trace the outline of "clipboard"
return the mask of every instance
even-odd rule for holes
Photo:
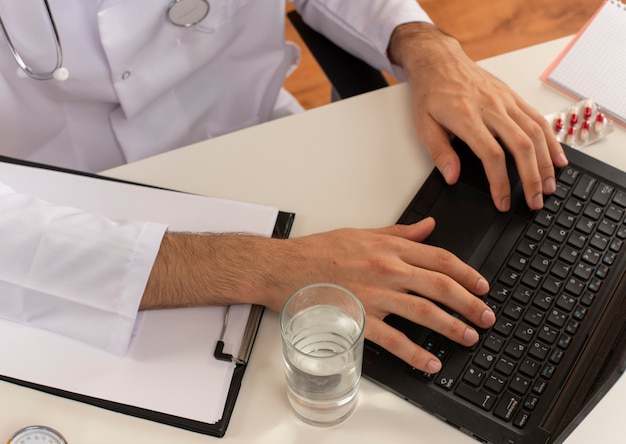
[[[225,435],[241,386],[245,372],[264,310],[262,306],[250,305],[249,312],[237,305],[235,314],[246,321],[238,350],[231,350],[223,356],[232,357],[232,362],[224,363],[232,367],[232,374],[225,387],[226,393],[223,408],[221,403],[216,407],[222,410],[218,420],[209,422],[186,415],[180,415],[131,403],[98,396],[92,396],[89,392],[69,390],[30,378],[25,378],[15,373],[11,374],[0,371],[0,380],[114,411],[120,413],[157,422],[210,436],[221,437]],[[7,164],[25,168],[37,174],[62,174],[58,177],[71,178],[82,176],[89,181],[95,180],[98,185],[109,181],[135,189],[149,192],[173,194],[187,198],[195,196],[185,193],[87,173],[0,156],[0,165]],[[296,214],[277,210],[271,236],[277,238],[288,238]],[[214,343],[208,337],[204,345],[207,359],[215,360],[214,350],[218,340],[224,340],[224,332],[229,327],[220,325],[221,335]],[[225,307],[201,307],[197,309],[175,309],[176,315],[187,316],[182,310],[194,310],[194,316],[202,316],[201,310],[210,311],[218,311],[223,321],[222,313]],[[50,335],[50,333],[33,331],[38,329],[15,325],[14,327],[35,335]],[[161,315],[170,315],[164,311],[156,310]],[[196,198],[205,199],[201,195]]]

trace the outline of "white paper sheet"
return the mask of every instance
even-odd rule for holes
[[[213,351],[221,333],[225,307],[201,307],[143,312],[139,315],[128,355],[122,358],[58,335],[0,319],[0,374],[73,392],[213,424],[221,419],[235,365],[214,359]],[[279,212],[275,208],[192,195],[4,163],[0,163],[0,180],[20,192],[29,193],[50,201],[101,213],[115,219],[143,219],[166,223],[175,231],[243,232],[271,236]],[[250,310],[249,305],[231,307],[223,352],[238,355]]]

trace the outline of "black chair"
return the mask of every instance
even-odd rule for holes
[[[288,18],[316,60],[332,86],[332,99],[336,100],[346,98],[388,86],[388,82],[381,72],[338,46],[321,34],[309,27],[302,19],[298,12],[294,10],[287,14]]]

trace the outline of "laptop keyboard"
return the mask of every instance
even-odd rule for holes
[[[572,167],[565,167],[558,175],[556,193],[546,197],[544,208],[536,213],[532,222],[515,242],[515,247],[492,283],[490,292],[485,299],[497,315],[496,325],[481,334],[481,342],[471,350],[458,347],[442,336],[432,332],[423,332],[411,338],[441,359],[443,366],[438,374],[427,374],[414,370],[417,377],[425,378],[445,390],[455,394],[519,428],[525,427],[550,384],[560,384],[553,377],[568,352],[573,352],[569,347],[590,314],[604,279],[620,253],[626,236],[626,227],[623,223],[626,210],[626,192]]]

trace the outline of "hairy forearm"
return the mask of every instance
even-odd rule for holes
[[[297,248],[286,240],[270,239],[252,235],[224,234],[208,234],[204,235],[181,233],[166,233],[143,296],[140,309],[162,308],[186,306],[250,303],[261,304],[278,311],[283,299],[300,284],[300,274],[296,268],[300,255]]]
[[[455,56],[451,60],[457,57],[466,57],[459,42],[433,24],[424,22],[413,22],[401,25],[396,28],[392,34],[388,48],[388,56],[391,62],[406,69],[410,67],[415,67],[415,64],[426,65],[436,62],[440,62],[442,57]]]

